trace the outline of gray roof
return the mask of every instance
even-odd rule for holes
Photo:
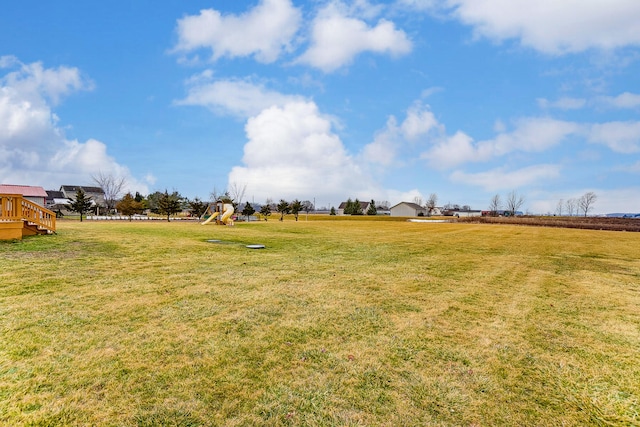
[[[409,202],[400,202],[389,209],[392,209],[403,204],[414,209],[419,210],[423,210],[427,209],[415,203]]]

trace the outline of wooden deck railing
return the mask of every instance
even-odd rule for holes
[[[55,232],[56,228],[56,217],[55,213],[29,200],[25,199],[22,195],[16,194],[0,194],[0,221],[26,221],[30,223],[35,224],[39,227]]]

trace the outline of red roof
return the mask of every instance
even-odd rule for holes
[[[45,190],[41,187],[31,186],[18,185],[4,184],[0,184],[0,194],[20,194],[26,197],[42,197],[46,198],[47,194]]]

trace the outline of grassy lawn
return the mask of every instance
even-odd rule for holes
[[[380,221],[303,221],[277,220],[226,227],[183,222],[59,222],[58,235],[0,243],[0,425],[225,426],[339,426],[640,425],[640,233],[632,233],[478,224],[433,224]],[[267,249],[249,250],[246,244],[265,244]]]

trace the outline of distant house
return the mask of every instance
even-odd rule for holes
[[[17,194],[22,195],[26,199],[35,203],[43,207],[46,207],[46,202],[47,194],[44,188],[36,186],[17,185],[7,184],[0,184],[0,194]]]
[[[68,199],[70,201],[75,199],[76,194],[79,189],[83,190],[85,194],[85,197],[90,197],[97,211],[98,211],[102,208],[106,208],[105,196],[104,192],[101,187],[85,186],[62,185],[59,191],[62,195],[64,199]],[[100,212],[96,212],[96,214],[100,214]]]
[[[366,215],[370,205],[370,202],[365,202],[359,201],[360,205],[363,215]],[[344,215],[344,211],[346,207],[347,203],[348,202],[342,202],[339,206],[337,210],[337,215]]]
[[[415,203],[409,202],[400,202],[390,208],[390,215],[393,216],[409,217],[424,216],[428,215],[428,209],[419,205]]]
[[[47,208],[59,214],[66,214],[71,213],[67,204],[73,200],[65,197],[62,191],[51,190],[47,190],[46,207]]]

